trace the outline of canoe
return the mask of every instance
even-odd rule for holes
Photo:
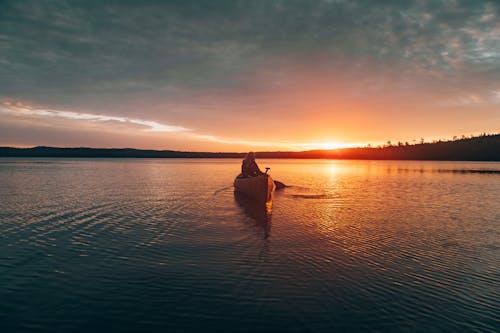
[[[252,177],[243,177],[240,175],[235,179],[234,184],[235,192],[241,193],[250,198],[256,201],[261,202],[267,202],[272,200],[272,196],[275,188],[274,182],[270,175],[266,174],[261,175]]]

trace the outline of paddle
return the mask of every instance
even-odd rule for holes
[[[288,186],[283,183],[279,181],[274,180],[274,183],[276,187],[276,190],[282,189]],[[269,174],[268,173],[271,168],[267,167],[265,168],[266,170],[265,174]]]
[[[274,180],[275,186],[276,186],[276,190],[282,189],[284,188],[288,186],[283,183],[279,181]]]
[[[284,188],[288,186],[283,183],[279,181],[274,180],[274,183],[276,187],[276,190],[279,190]],[[265,168],[266,170],[265,174],[269,174],[267,173],[269,172],[271,168],[267,167]]]

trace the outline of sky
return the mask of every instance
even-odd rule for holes
[[[76,1],[0,0],[0,146],[122,147],[197,151],[302,150],[383,144],[389,140],[413,143],[421,140],[449,139],[455,136],[500,132],[500,1],[461,0],[371,1],[342,0],[300,1],[289,0],[207,1],[126,1],[86,0]]]

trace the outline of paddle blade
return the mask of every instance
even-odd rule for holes
[[[282,189],[288,186],[285,185],[285,184],[279,181],[274,180],[275,186],[276,186],[276,190]]]

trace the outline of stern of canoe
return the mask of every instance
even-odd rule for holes
[[[267,202],[272,200],[272,196],[275,188],[274,182],[270,175],[266,174],[254,177],[249,177],[245,178],[237,177],[234,182],[235,191],[243,194],[251,198],[260,202]]]

